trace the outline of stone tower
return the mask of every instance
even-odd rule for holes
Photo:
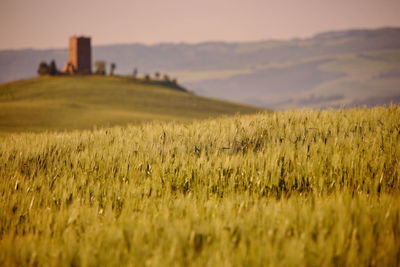
[[[73,67],[75,73],[82,74],[91,74],[91,39],[87,37],[80,37],[74,36],[70,37],[69,44],[69,62]]]

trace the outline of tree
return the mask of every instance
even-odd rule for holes
[[[116,68],[116,64],[115,63],[111,63],[110,74],[112,77],[114,74],[114,72]]]
[[[160,78],[160,73],[159,72],[155,72],[155,78],[158,79]]]
[[[150,81],[150,75],[148,74],[147,73],[144,77],[145,81]]]
[[[37,71],[40,76],[47,75],[49,74],[49,67],[46,62],[41,62],[39,65],[38,71]]]
[[[57,69],[56,64],[54,60],[53,59],[48,67],[49,71],[48,69],[50,75],[55,76],[53,75],[58,75],[59,71]]]
[[[164,80],[165,82],[169,82],[170,80],[169,76],[166,74],[164,76]]]
[[[96,67],[95,74],[100,75],[105,75],[106,73],[106,62],[104,61],[96,61],[95,64],[95,69]]]
[[[132,75],[135,79],[136,78],[138,73],[138,72],[137,68],[134,68]]]

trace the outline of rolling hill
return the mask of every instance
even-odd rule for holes
[[[243,114],[256,112],[261,110],[253,107],[205,98],[186,92],[159,85],[151,84],[125,77],[95,76],[61,76],[59,77],[40,77],[8,83],[0,84],[0,133],[33,131],[87,129],[106,126],[121,125],[153,120],[162,121],[186,121],[239,113]]]
[[[347,106],[387,104],[391,102],[400,103],[400,28],[382,28],[378,29],[360,29],[321,33],[309,38],[286,40],[270,40],[242,43],[208,42],[196,44],[172,43],[152,45],[136,44],[93,46],[93,59],[117,63],[117,73],[126,75],[131,74],[134,68],[138,68],[140,75],[157,72],[166,72],[175,77],[188,89],[200,95],[276,109],[287,109],[303,107],[324,108]],[[25,50],[0,50],[0,82],[35,76],[39,61],[55,59],[59,67],[66,61],[68,53],[66,49],[41,50],[27,49]],[[93,36],[94,43],[97,38]]]

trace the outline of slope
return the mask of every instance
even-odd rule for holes
[[[132,44],[99,46],[93,47],[93,59],[103,60],[109,63],[116,62],[118,74],[131,74],[134,68],[138,69],[140,76],[157,72],[167,73],[171,77],[177,77],[184,86],[199,95],[276,109],[289,109],[302,107],[317,108],[333,108],[342,106],[373,105],[400,103],[400,28],[381,28],[373,29],[348,30],[335,32],[325,32],[309,38],[286,40],[270,40],[240,43],[210,42],[195,44],[174,43],[153,45]],[[54,59],[60,67],[67,59],[67,49],[53,49],[51,50],[0,50],[0,82],[35,76],[39,62],[44,60],[48,62]]]
[[[182,77],[181,82],[190,88],[196,88],[195,92],[200,95],[268,107],[274,109],[288,109],[301,107],[314,108],[334,108],[342,106],[370,106],[394,103],[400,103],[400,49],[392,49],[390,50],[378,50],[321,57],[295,61],[282,64],[272,64],[255,68],[246,72],[236,73],[226,77],[211,77],[207,79],[205,75],[197,80],[194,73],[184,75],[177,73],[173,74]]]
[[[173,121],[186,121],[194,119],[202,119],[227,114],[258,112],[258,109],[248,106],[241,105],[199,97],[189,93],[165,87],[145,83],[124,77],[77,76],[75,77],[41,77],[4,84],[0,85],[0,132],[17,132],[32,131],[85,129],[97,126],[113,126],[152,120]]]

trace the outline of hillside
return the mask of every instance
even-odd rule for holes
[[[122,45],[94,46],[93,59],[117,63],[117,74],[131,74],[134,68],[138,68],[140,75],[151,74],[157,71],[166,72],[175,77],[187,88],[200,95],[277,109],[286,109],[303,107],[324,108],[345,106],[387,104],[391,102],[400,103],[400,28],[383,28],[371,30],[364,29],[322,33],[309,38],[286,40],[270,40],[242,43],[209,42],[197,44],[174,43],[153,45],[130,44]],[[0,82],[35,76],[39,61],[55,59],[60,68],[66,60],[68,54],[66,49],[38,50],[29,50],[0,51]]]
[[[7,266],[400,266],[400,134],[399,129],[400,107],[314,111],[277,112],[221,118],[190,123],[152,123],[87,131],[11,135],[0,142],[0,204],[0,266]]]
[[[361,106],[370,106],[400,103],[400,49],[394,50],[382,50],[336,55],[330,55],[282,63],[274,63],[264,66],[260,66],[249,71],[244,71],[225,78],[215,78],[204,80],[192,80],[191,74],[187,73],[188,79],[182,83],[191,88],[196,88],[195,92],[201,95],[208,96],[277,109],[289,109],[302,107],[315,108],[331,108]],[[182,73],[180,77],[186,77]]]
[[[88,128],[126,124],[152,120],[165,121],[188,121],[194,119],[201,119],[223,115],[229,115],[239,113],[243,114],[257,112],[258,108],[204,98],[185,92],[158,85],[147,84],[140,81],[122,77],[90,76],[82,76],[64,77],[41,77],[3,84],[0,85],[0,132],[12,132],[56,130],[88,129]]]

